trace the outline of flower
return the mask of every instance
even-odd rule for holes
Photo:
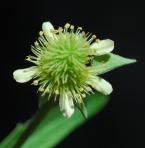
[[[71,117],[74,112],[74,101],[77,103],[82,103],[87,94],[93,93],[93,90],[97,90],[105,95],[109,95],[113,90],[111,84],[105,80],[99,77],[95,71],[96,67],[92,66],[92,62],[95,57],[110,53],[114,48],[114,42],[109,39],[102,40],[96,39],[96,36],[89,33],[84,32],[81,27],[76,28],[68,23],[65,24],[64,28],[60,27],[58,29],[54,29],[53,25],[49,22],[44,22],[42,25],[42,31],[40,31],[38,39],[34,44],[31,49],[34,55],[27,56],[26,60],[36,65],[29,68],[21,69],[14,71],[13,76],[16,81],[20,83],[24,83],[29,81],[33,78],[33,85],[39,85],[38,91],[42,92],[42,95],[49,94],[48,97],[55,96],[55,99],[59,98],[59,103],[60,109],[65,117]]]

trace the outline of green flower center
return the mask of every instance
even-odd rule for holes
[[[89,50],[91,42],[95,39],[95,36],[90,37],[90,34],[86,34],[83,32],[81,27],[78,27],[76,31],[74,31],[74,27],[73,26],[69,26],[67,23],[64,29],[60,28],[57,30],[53,30],[51,31],[52,35],[52,37],[47,37],[47,35],[42,32],[40,32],[40,36],[38,39],[39,43],[35,41],[35,47],[32,48],[32,52],[36,55],[36,57],[32,56],[28,56],[27,60],[36,64],[39,72],[37,76],[36,75],[37,81],[35,81],[36,86],[38,81],[39,86],[40,84],[39,90],[44,92],[44,93],[48,92],[51,96],[52,93],[57,93],[59,94],[65,92],[69,92],[72,94],[80,94],[80,89],[85,90],[87,80],[89,80],[89,76],[91,75],[91,67],[86,66],[89,62]]]
[[[55,38],[46,42],[42,53],[40,56],[38,64],[40,71],[41,71],[40,76],[40,81],[44,83],[49,83],[49,87],[52,83],[51,88],[52,90],[56,90],[63,91],[59,88],[67,90],[76,89],[85,83],[88,78],[88,68],[86,65],[88,61],[88,51],[89,45],[86,39],[87,38],[84,38],[83,34],[79,34],[79,35],[72,33],[67,33],[69,32],[65,33],[58,34],[56,38]]]

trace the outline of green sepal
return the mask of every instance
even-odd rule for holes
[[[125,58],[121,56],[115,54],[109,53],[111,54],[108,54],[100,56],[96,56],[93,61],[92,66],[94,67],[95,71],[95,72],[97,75],[106,73],[107,72],[119,67],[129,64],[135,63],[136,61],[135,59],[131,59]]]

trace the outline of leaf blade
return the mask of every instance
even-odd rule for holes
[[[86,121],[78,110],[76,110],[74,115],[69,119],[67,119],[61,115],[60,111],[58,106],[52,109],[48,112],[48,110],[47,105],[44,107],[40,108],[40,109],[37,115],[35,116],[30,120],[23,124],[19,127],[21,132],[15,137],[13,138],[13,142],[7,142],[10,141],[9,135],[1,144],[0,142],[0,148],[5,148],[1,146],[4,144],[2,143],[8,144],[7,148],[19,148],[17,147],[26,148],[34,147],[37,148],[50,148],[55,146],[75,129],[81,125]],[[89,118],[96,114],[98,112],[105,106],[108,101],[108,98],[98,93],[91,95],[87,98],[87,104],[88,116]],[[15,134],[16,130],[14,130],[11,134]],[[30,131],[31,128],[35,128],[31,130]],[[15,127],[18,128],[18,127],[19,126]]]
[[[77,127],[84,123],[86,121],[81,115],[79,111],[76,111],[74,115],[69,119],[67,119],[61,115],[58,108],[56,108],[57,115],[57,119],[53,119],[53,121],[51,121],[51,124],[47,124],[49,120],[49,115],[48,115],[44,122],[39,125],[37,130],[35,130],[35,131],[22,147],[23,148],[28,148],[34,146],[34,142],[35,144],[35,148],[39,148],[41,146],[41,148],[46,148],[53,147],[66,137],[72,131]],[[108,102],[108,99],[104,96],[99,96],[98,99],[95,100],[94,95],[89,98],[88,99],[88,106],[87,106],[89,118],[93,116],[96,112],[99,112],[102,107]],[[56,134],[54,135],[51,134],[51,136],[48,134],[52,133],[56,133],[54,131],[57,131]],[[49,140],[47,138],[48,136]],[[40,137],[41,134],[41,139]],[[50,114],[52,113],[48,113]],[[47,122],[46,120],[47,118]],[[40,144],[41,142],[41,145]]]

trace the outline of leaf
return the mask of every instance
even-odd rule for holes
[[[39,93],[39,97],[37,98],[39,98],[38,103],[39,108],[40,108],[48,101],[48,97],[44,96],[41,96]]]
[[[85,99],[87,99],[87,101],[88,119],[86,120],[82,117],[79,111],[80,110],[76,110],[74,114],[71,118],[68,119],[62,116],[58,106],[50,110],[49,110],[47,106],[48,106],[49,102],[45,104],[41,107],[36,115],[30,120],[23,124],[18,124],[17,126],[8,137],[5,138],[0,145],[0,148],[20,148],[18,147],[25,148],[32,148],[30,147],[39,148],[50,148],[55,146],[75,129],[85,122],[91,117],[101,110],[106,104],[108,102],[108,98],[98,93],[89,96]]]
[[[6,139],[3,140],[0,144],[0,148],[12,148],[15,144],[17,140],[20,136],[22,133],[23,135],[24,129],[25,131],[27,127],[29,122],[28,121],[24,124],[19,124],[21,123],[17,124],[17,125],[14,129],[6,138]]]
[[[82,103],[76,103],[76,105],[86,120],[88,117],[88,112],[86,107],[84,103],[85,102],[80,102]]]
[[[135,59],[131,59],[125,58],[115,54],[109,53],[111,54],[107,54],[102,56],[95,57],[94,61],[93,62],[92,66],[94,66],[96,70],[95,71],[98,75],[101,74],[105,73],[114,69],[122,66],[125,65],[133,63],[137,62],[136,61]]]

